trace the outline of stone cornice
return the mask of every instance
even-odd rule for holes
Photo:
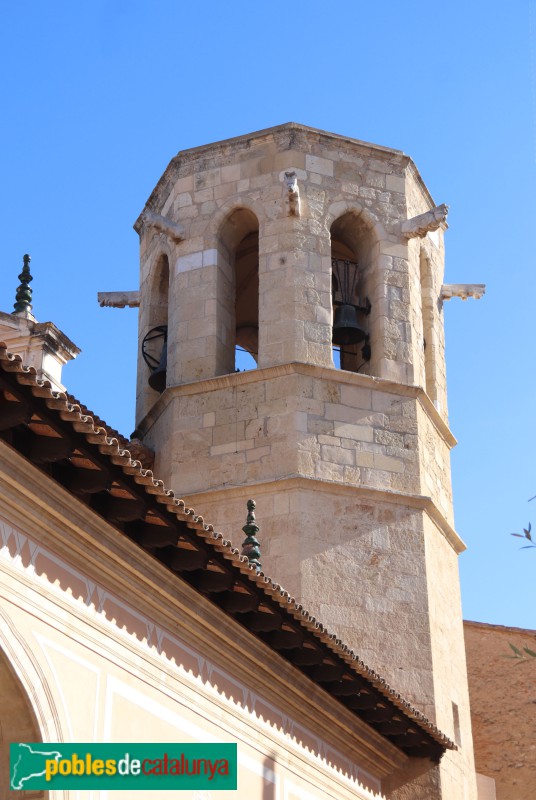
[[[465,550],[466,546],[462,539],[446,519],[441,511],[429,496],[384,490],[364,485],[350,485],[324,480],[296,475],[287,475],[274,481],[252,482],[247,484],[248,491],[258,497],[267,494],[273,495],[276,489],[278,493],[294,490],[304,490],[328,493],[331,497],[335,494],[379,502],[383,502],[422,510],[427,514],[458,555]],[[239,500],[243,500],[245,485],[216,488],[209,491],[188,494],[185,498],[188,502],[194,502],[198,508],[204,500],[214,501],[219,497],[235,497]]]
[[[256,156],[255,144],[258,150],[268,141],[275,141],[281,149],[302,149],[297,142],[295,147],[289,148],[286,140],[292,142],[297,135],[316,141],[321,140],[326,146],[331,142],[335,148],[343,142],[361,155],[398,161],[402,170],[410,163],[418,181],[429,198],[431,206],[435,205],[423,181],[411,159],[401,151],[293,122],[289,122],[280,125],[215,142],[183,150],[171,159],[165,171],[151,193],[144,208],[157,211],[161,201],[171,190],[176,180],[181,176],[189,173],[200,166],[200,162],[208,156],[219,154],[223,166],[227,163],[226,156],[231,147],[235,153],[243,151],[251,158]],[[134,224],[135,230],[139,229],[141,214]]]
[[[288,122],[280,125],[233,137],[180,151],[176,157],[182,160],[189,159],[194,159],[200,155],[204,155],[208,151],[223,150],[233,145],[243,145],[245,149],[250,150],[252,141],[270,138],[276,138],[278,134],[293,133],[298,132],[302,133],[307,137],[319,137],[327,141],[343,142],[360,150],[364,150],[368,153],[372,152],[392,158],[405,157],[403,151],[353,138],[294,122]]]
[[[189,396],[229,388],[235,388],[290,375],[301,374],[346,385],[351,385],[417,399],[420,404],[441,437],[451,449],[458,443],[447,424],[439,413],[422,387],[404,384],[381,378],[298,362],[292,362],[280,365],[225,375],[168,388],[163,393],[136,428],[143,434],[147,433],[174,397]]]

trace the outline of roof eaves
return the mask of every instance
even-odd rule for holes
[[[101,455],[130,478],[148,495],[152,502],[157,503],[186,526],[244,578],[250,582],[269,600],[276,604],[319,642],[326,647],[358,677],[363,679],[408,719],[414,722],[440,749],[439,757],[445,749],[456,749],[456,745],[420,712],[409,703],[335,635],[331,633],[280,586],[262,572],[258,572],[223,535],[208,524],[170,490],[137,460],[132,458],[126,446],[127,440],[104,424],[99,418],[87,413],[87,409],[71,395],[54,391],[48,381],[39,381],[34,367],[25,367],[20,356],[9,353],[5,344],[0,341],[0,367],[3,372],[14,375],[16,382],[36,399],[44,402],[47,410],[71,427],[75,433],[83,436],[89,446],[96,447]]]

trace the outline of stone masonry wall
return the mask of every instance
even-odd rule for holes
[[[152,273],[163,250],[168,254],[170,263],[168,386],[211,377],[230,371],[221,353],[226,347],[226,314],[232,313],[228,262],[220,237],[223,223],[235,208],[244,208],[257,217],[259,229],[259,364],[264,367],[294,361],[331,366],[331,224],[345,214],[353,215],[361,231],[365,291],[373,306],[368,320],[373,357],[363,372],[408,383],[422,380],[424,358],[417,320],[421,303],[417,265],[406,240],[400,236],[399,224],[413,213],[425,211],[433,204],[420,182],[417,192],[415,171],[408,177],[409,159],[399,152],[290,125],[255,135],[184,152],[174,159],[150,199],[147,208],[183,228],[182,242],[165,236],[140,218],[141,270],[140,339],[145,335],[148,321],[143,309]],[[290,216],[284,174],[289,170],[296,172],[300,192],[301,216]],[[153,393],[140,380],[137,417],[139,422],[154,401]]]
[[[142,431],[146,443],[156,451],[156,472],[177,492],[188,494],[292,476],[300,476],[344,484],[432,497],[443,515],[452,523],[449,454],[449,441],[438,427],[433,410],[418,402],[419,393],[409,387],[405,393],[394,384],[355,374],[304,365],[289,366],[235,374],[171,390],[155,410],[155,416]]]
[[[429,518],[425,518],[424,525],[428,588],[429,624],[432,647],[434,691],[437,724],[458,745],[458,751],[446,753],[439,766],[445,797],[474,797],[476,792],[476,777],[474,773],[474,759],[466,664],[464,646],[460,588],[457,557],[450,544]],[[446,601],[451,613],[445,614]]]
[[[412,308],[411,312],[413,333],[415,374],[414,382],[425,388],[440,414],[447,420],[446,381],[443,312],[443,303],[441,295],[444,273],[444,232],[440,229],[429,233],[423,238],[412,238],[408,244],[409,273],[412,284],[411,298]],[[425,212],[429,206],[429,194],[414,169],[408,168],[406,175],[406,196],[408,217],[416,216]]]
[[[328,629],[335,633],[369,665],[433,720],[435,716],[428,616],[426,568],[424,559],[423,512],[417,508],[407,508],[385,496],[363,494],[345,487],[335,487],[315,481],[284,479],[271,484],[255,486],[253,494],[257,503],[263,571],[276,580]],[[196,509],[203,507],[207,519],[217,517],[225,533],[239,548],[244,537],[241,528],[245,521],[244,490],[231,489],[188,498]]]
[[[139,382],[137,421],[143,441],[156,452],[155,473],[241,546],[247,497],[257,499],[264,569],[427,715],[468,743],[425,776],[405,776],[406,788],[391,787],[393,799],[475,800],[476,794],[466,696],[456,556],[464,548],[453,529],[449,452],[455,441],[447,426],[443,323],[440,296],[443,273],[443,231],[407,240],[401,233],[401,223],[435,206],[411,160],[401,153],[292,124],[181,153],[172,161],[145,207],[166,219],[178,236],[164,235],[142,214],[137,223],[141,241],[140,339],[149,321],[143,307],[164,247],[170,263],[168,388],[160,398]],[[373,354],[357,374],[332,367],[331,232],[341,248],[360,263],[362,292],[372,303],[366,322]],[[232,262],[242,235],[258,230],[259,310],[258,370],[233,374],[229,356],[233,346],[235,276]],[[291,215],[285,176],[287,170],[296,174],[300,197],[300,215]],[[453,701],[458,709],[459,729],[453,725]]]

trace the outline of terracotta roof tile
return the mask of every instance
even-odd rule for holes
[[[310,614],[282,587],[262,572],[258,572],[223,535],[208,524],[170,490],[136,459],[131,458],[126,439],[108,426],[98,417],[92,414],[71,395],[52,390],[50,382],[37,380],[35,368],[24,366],[19,355],[9,353],[5,344],[0,341],[0,368],[5,372],[14,373],[19,384],[28,387],[34,397],[44,400],[45,406],[67,423],[91,445],[129,476],[148,494],[193,531],[263,593],[283,609],[318,641],[327,646],[332,653],[341,659],[356,676],[364,679],[443,749],[456,749],[456,745],[420,712],[409,703],[378,674],[364,663],[349,647]]]

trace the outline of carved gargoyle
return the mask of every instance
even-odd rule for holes
[[[135,308],[140,306],[140,292],[136,290],[134,291],[125,291],[103,292],[99,292],[97,296],[99,304],[102,307],[122,308],[126,307]]]
[[[159,232],[163,233],[169,238],[176,242],[184,240],[185,235],[183,226],[155,212],[148,209],[146,209],[142,212],[141,219],[144,225],[148,227],[152,227]]]
[[[443,284],[440,296],[442,300],[449,300],[456,297],[465,301],[469,298],[480,299],[485,294],[486,288],[485,284]]]
[[[417,237],[422,238],[429,232],[434,231],[442,227],[447,227],[446,219],[450,208],[445,204],[433,208],[429,211],[400,223],[400,230],[402,235],[408,239]]]
[[[293,172],[285,172],[285,183],[287,187],[289,203],[289,211],[291,216],[300,216],[300,196],[298,183],[298,179],[296,173],[292,171]]]

